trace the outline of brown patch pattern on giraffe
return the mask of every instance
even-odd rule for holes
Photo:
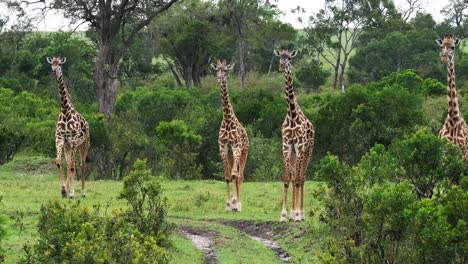
[[[90,144],[89,126],[84,117],[75,110],[65,84],[61,66],[66,62],[66,58],[55,57],[49,58],[48,56],[47,61],[51,64],[52,74],[55,78],[57,82],[60,96],[61,108],[58,118],[55,135],[56,141],[56,151],[57,149],[56,163],[59,173],[59,177],[61,185],[61,192],[63,197],[74,198],[74,185],[75,169],[76,151],[80,152],[81,167],[82,197],[86,197],[85,186],[86,159]],[[67,167],[67,177],[65,181],[62,169],[62,152],[64,151]]]
[[[292,180],[292,202],[289,220],[304,221],[304,188],[305,176],[310,159],[313,151],[315,130],[312,124],[304,114],[301,109],[296,99],[293,88],[293,78],[291,68],[291,60],[298,53],[295,51],[291,51],[284,49],[274,51],[275,55],[280,58],[279,70],[285,72],[285,89],[287,104],[287,114],[282,127],[282,148],[284,163],[284,177],[283,179],[284,185],[283,208],[281,214],[280,221],[286,221],[287,213],[287,198],[289,185]]]
[[[218,143],[221,156],[224,163],[224,169],[227,192],[226,205],[226,211],[242,211],[241,192],[245,167],[249,149],[249,140],[246,130],[241,124],[235,115],[229,96],[227,84],[227,78],[226,73],[233,68],[233,65],[227,64],[226,60],[223,61],[217,60],[217,64],[210,65],[217,71],[217,77],[220,84],[223,109],[223,117],[219,133]],[[230,196],[230,182],[233,183],[234,194],[231,200]]]
[[[448,111],[446,119],[439,133],[439,138],[445,138],[459,147],[463,153],[464,159],[468,159],[468,127],[459,108],[459,102],[456,89],[455,80],[455,65],[454,61],[455,55],[455,49],[461,40],[452,35],[445,35],[443,40],[439,39],[436,41],[441,48],[441,63],[447,63],[447,91]]]

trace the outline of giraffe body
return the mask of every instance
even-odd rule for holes
[[[459,39],[451,35],[445,35],[443,40],[438,39],[436,41],[442,49],[442,54],[441,59],[442,63],[447,63],[447,89],[448,113],[443,126],[439,132],[439,138],[445,138],[459,147],[462,151],[465,160],[468,159],[468,127],[459,108],[459,102],[456,89],[455,80],[455,66],[454,62],[455,52],[455,48],[459,43]]]
[[[291,52],[284,49],[280,51],[275,50],[275,54],[280,58],[280,71],[284,71],[285,75],[285,90],[288,108],[286,116],[282,126],[282,148],[284,163],[284,177],[283,179],[284,185],[283,208],[281,214],[280,221],[286,221],[287,213],[287,198],[289,185],[292,181],[292,203],[289,220],[304,221],[304,190],[305,176],[310,159],[313,151],[315,130],[312,124],[304,114],[301,109],[294,94],[293,85],[293,78],[291,70],[291,59],[296,55],[295,51]]]
[[[72,103],[64,81],[61,66],[65,62],[67,58],[53,57],[46,59],[51,65],[53,75],[56,79],[60,95],[61,109],[59,114],[55,133],[57,154],[56,159],[56,163],[59,173],[59,177],[61,185],[61,192],[63,197],[74,198],[74,184],[76,152],[80,152],[81,167],[82,197],[86,197],[85,186],[86,159],[90,144],[89,126],[83,116],[76,111]],[[65,181],[62,168],[62,153],[64,152],[67,168],[67,177]]]
[[[239,121],[235,115],[234,110],[230,101],[227,86],[227,79],[226,74],[233,66],[219,60],[217,60],[217,64],[212,64],[212,66],[217,72],[218,80],[220,83],[223,108],[223,117],[219,133],[218,144],[221,156],[224,163],[224,169],[227,192],[226,205],[225,211],[242,211],[241,195],[241,191],[244,175],[243,175],[247,159],[249,148],[249,140],[246,130]],[[230,196],[230,182],[233,183],[234,194],[231,200]]]

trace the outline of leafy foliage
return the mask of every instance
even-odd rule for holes
[[[135,162],[134,169],[124,180],[124,186],[120,197],[126,200],[129,205],[128,209],[114,209],[111,216],[107,216],[107,207],[103,217],[99,204],[91,209],[81,205],[79,201],[65,203],[57,201],[49,202],[41,207],[38,227],[39,239],[37,245],[25,247],[26,256],[23,263],[168,263],[168,257],[166,249],[169,245],[167,237],[170,231],[170,226],[166,221],[166,205],[162,195],[161,186],[156,182],[152,181],[150,172],[147,168],[144,161],[139,160]]]

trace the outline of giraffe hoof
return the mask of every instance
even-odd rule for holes
[[[306,220],[303,218],[299,220],[302,222],[304,222]]]
[[[282,214],[280,218],[280,222],[286,222],[287,217],[286,217],[285,213],[284,215]]]
[[[238,212],[238,209],[236,208],[232,208],[233,213],[234,212]]]

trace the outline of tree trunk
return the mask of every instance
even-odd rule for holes
[[[343,62],[341,65],[340,80],[340,86],[341,92],[345,92],[345,71],[347,63],[348,54],[346,53],[344,53],[344,57]]]
[[[338,80],[339,68],[341,61],[341,45],[342,31],[339,31],[338,38],[339,46],[337,49],[337,53],[336,62],[334,66],[334,76],[333,85],[333,89],[335,89],[337,88]]]
[[[103,43],[100,48],[98,56],[96,60],[95,67],[94,78],[96,82],[96,91],[99,101],[99,108],[100,112],[104,114],[108,122],[111,116],[114,112],[116,99],[117,85],[117,78],[118,60],[116,60],[111,64],[106,63],[109,56],[110,49],[110,45]]]
[[[169,63],[169,68],[174,77],[175,80],[178,86],[178,87],[182,87],[183,85],[181,80],[177,72],[175,71],[174,66],[172,63]]]
[[[193,87],[192,78],[193,78],[192,73],[192,67],[191,65],[184,67],[184,78],[186,85],[187,88]]]
[[[242,35],[239,41],[239,74],[241,87],[245,87],[244,86],[247,80],[247,75],[245,62],[246,58],[246,45],[244,41],[243,37]]]
[[[272,69],[273,63],[275,56],[273,55],[275,54],[271,55],[270,64],[269,62],[268,74],[266,75],[270,75]]]
[[[201,85],[200,74],[200,69],[199,65],[194,65],[192,71],[192,78],[194,86],[200,87],[199,86]]]

